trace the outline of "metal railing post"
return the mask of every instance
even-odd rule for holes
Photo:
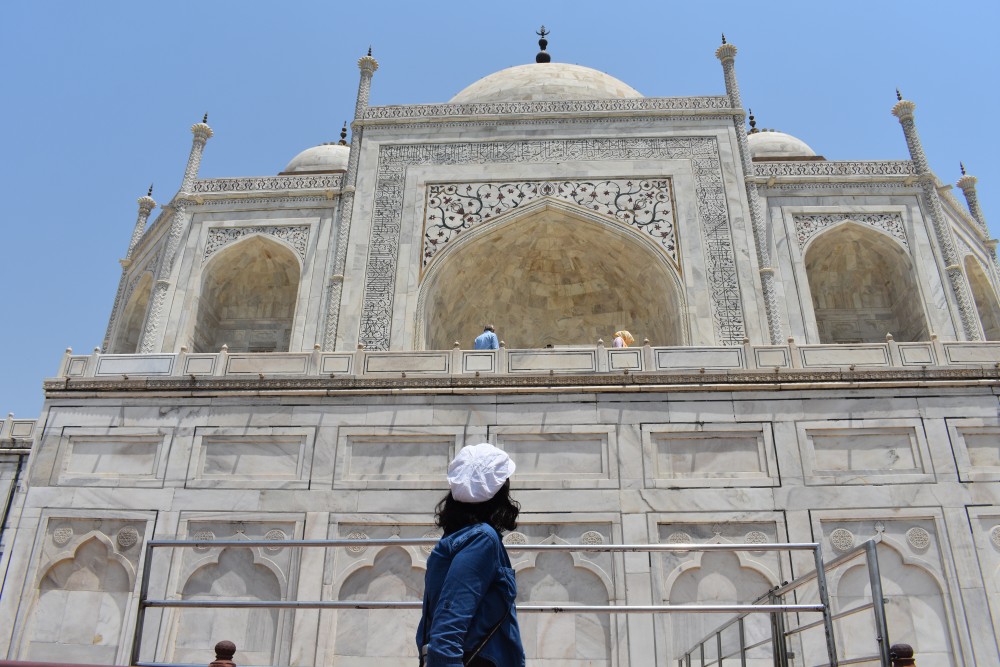
[[[141,643],[145,617],[146,605],[146,601],[148,598],[148,589],[151,576],[153,547],[152,540],[147,540],[144,548],[143,567],[138,603],[138,607],[132,647],[130,665],[137,665],[140,659]]]
[[[878,651],[881,667],[891,667],[890,650],[890,644],[884,605],[884,595],[882,587],[877,554],[877,544],[873,541],[867,541],[864,546],[870,581],[876,630],[876,636],[878,644]]]
[[[825,566],[822,559],[821,546],[817,543],[814,549],[814,557],[819,598],[823,608],[823,620],[829,663],[829,667],[837,667],[839,663],[836,646],[830,600],[827,583]]]
[[[747,663],[746,648],[746,642],[744,618],[740,617],[738,620],[738,625],[739,643],[741,667],[746,667]]]
[[[722,635],[721,631],[716,634],[717,642],[717,663],[720,667],[723,663],[723,652]]]

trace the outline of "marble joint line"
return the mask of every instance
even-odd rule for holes
[[[721,345],[741,345],[746,329],[736,268],[736,260],[717,141],[707,137],[672,138],[584,139],[407,145],[382,145],[379,150],[374,201],[374,212],[365,277],[359,341],[368,350],[389,350],[395,277],[397,268],[406,169],[413,165],[446,165],[508,163],[553,163],[575,161],[682,159],[690,161],[697,195],[697,205],[706,255],[706,264],[715,333]]]
[[[635,178],[583,181],[541,181],[441,183],[428,185],[424,222],[423,267],[427,266],[444,247],[461,233],[494,221],[504,214],[539,198],[549,197],[572,203],[643,232],[659,244],[674,263],[678,265],[675,222],[672,203],[671,182],[669,178]]]
[[[845,212],[832,214],[799,214],[793,216],[796,238],[800,250],[804,248],[811,238],[822,231],[842,222],[849,221],[868,226],[886,233],[900,242],[905,248],[909,248],[902,217],[899,213],[882,213]]]

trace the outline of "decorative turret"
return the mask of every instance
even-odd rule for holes
[[[152,197],[153,185],[150,184],[146,195],[141,197],[137,201],[139,207],[139,211],[124,263],[130,262],[134,250],[144,234],[148,218],[156,203]]]
[[[962,191],[966,199],[969,210],[979,227],[985,238],[989,238],[989,231],[985,221],[985,217],[979,203],[976,190],[977,178],[966,173],[966,169],[963,163],[960,163],[961,177],[956,184]]]
[[[194,182],[197,178],[203,153],[207,140],[213,136],[213,132],[207,123],[208,114],[205,113],[201,122],[192,125],[191,129],[193,136],[192,146],[181,187],[180,191],[184,193],[190,193],[193,189]]]

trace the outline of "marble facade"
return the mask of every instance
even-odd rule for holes
[[[127,664],[142,574],[149,572],[150,596],[183,600],[420,600],[427,549],[408,545],[298,550],[286,540],[434,538],[433,507],[447,489],[441,474],[457,449],[486,440],[510,452],[519,466],[512,486],[524,509],[519,530],[506,536],[523,603],[577,605],[746,602],[812,568],[809,555],[797,552],[541,553],[516,548],[526,544],[741,544],[819,542],[828,560],[872,538],[878,546],[891,640],[912,643],[923,665],[999,664],[1000,602],[1000,267],[975,200],[974,179],[961,181],[966,208],[927,170],[908,101],[895,106],[912,159],[876,162],[827,161],[792,136],[747,131],[733,68],[735,47],[722,45],[725,95],[653,99],[588,68],[540,63],[489,76],[442,105],[368,106],[376,61],[364,56],[351,141],[308,149],[276,177],[198,179],[199,162],[213,130],[198,122],[182,188],[151,222],[152,197],[142,198],[102,350],[65,356],[37,423],[5,423],[0,434],[0,488],[15,476],[3,443],[15,426],[32,451],[3,532],[0,654],[15,659]],[[200,664],[222,638],[236,642],[238,665],[401,665],[414,663],[417,610],[150,610],[143,632],[143,660]],[[723,620],[716,615],[560,614],[521,617],[529,664],[555,667],[667,665]],[[842,611],[872,598],[866,569],[851,561],[830,574],[833,608]],[[857,615],[836,624],[842,658],[875,653],[871,619]],[[797,665],[824,662],[822,641],[810,634],[791,641]],[[199,539],[199,548],[156,549],[147,563],[141,546],[153,537]],[[496,325],[504,346],[494,352],[468,349],[486,321]],[[630,328],[639,342],[626,350],[609,347],[618,328]],[[213,540],[273,541],[263,547],[211,546]],[[747,623],[749,638],[767,636],[767,617]],[[772,664],[769,654],[757,652],[749,664]]]

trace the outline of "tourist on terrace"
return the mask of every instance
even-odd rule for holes
[[[486,325],[482,333],[475,339],[474,348],[480,350],[499,349],[499,342],[492,325]]]
[[[516,579],[500,534],[515,528],[520,506],[510,498],[510,478],[516,466],[506,453],[489,443],[465,446],[447,468],[450,491],[436,506],[436,523],[445,533],[428,558],[425,579],[422,616],[416,635],[422,667],[458,667],[462,665],[477,667],[525,667],[525,657],[515,612]]]
[[[616,331],[614,335],[613,348],[622,348],[630,346],[634,341],[633,335],[627,330]]]

